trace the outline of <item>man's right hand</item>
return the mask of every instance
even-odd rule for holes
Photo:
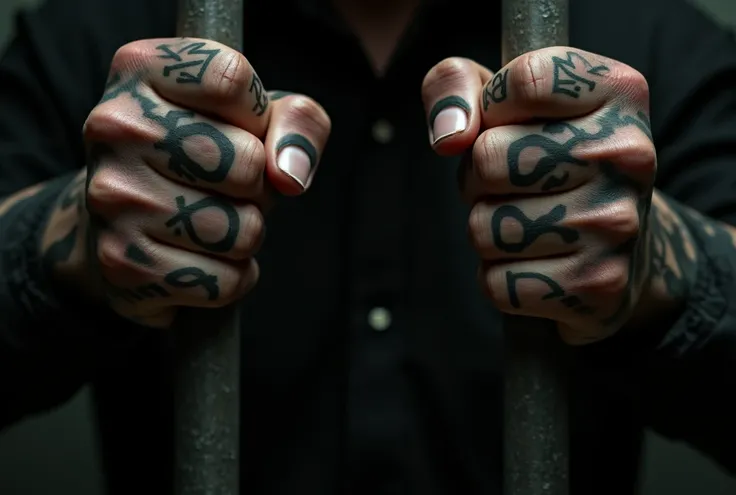
[[[149,326],[169,327],[179,307],[220,307],[238,300],[258,281],[258,267],[253,257],[263,240],[265,211],[273,191],[286,195],[299,195],[309,187],[330,131],[330,121],[323,108],[305,96],[281,93],[270,98],[253,68],[242,54],[215,42],[193,39],[142,40],[122,47],[115,55],[103,98],[89,116],[83,129],[89,155],[86,190],[86,220],[91,257],[103,279],[108,298],[115,312]]]

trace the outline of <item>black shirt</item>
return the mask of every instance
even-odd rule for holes
[[[268,88],[302,92],[321,102],[331,117],[334,129],[313,187],[302,198],[283,200],[269,216],[267,239],[259,257],[262,273],[258,288],[243,301],[242,376],[242,494],[444,495],[501,493],[500,317],[475,284],[476,257],[465,235],[468,210],[456,192],[455,159],[436,157],[430,148],[419,89],[426,71],[447,56],[465,56],[496,70],[500,65],[499,1],[456,0],[428,2],[404,37],[384,78],[376,78],[358,42],[321,1],[247,1],[244,52]],[[109,491],[114,494],[167,493],[171,474],[171,402],[166,341],[160,333],[136,329],[105,311],[55,295],[35,253],[44,210],[42,206],[9,212],[0,222],[0,425],[57,406],[87,382],[94,385]],[[643,427],[651,426],[670,437],[687,441],[736,470],[736,289],[732,267],[719,270],[701,265],[698,283],[681,315],[655,328],[617,337],[576,351],[572,412],[572,482],[574,495],[633,494]],[[623,61],[643,73],[650,83],[652,128],[659,155],[658,188],[704,213],[734,223],[736,213],[736,41],[680,0],[571,0],[571,45]],[[19,16],[19,34],[0,64],[0,196],[78,169],[83,163],[82,125],[101,94],[109,63],[117,47],[137,39],[175,35],[174,0],[52,0],[37,12]]]

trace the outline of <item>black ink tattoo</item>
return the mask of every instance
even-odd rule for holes
[[[276,101],[291,95],[294,95],[295,93],[287,91],[284,91],[277,90],[269,92],[269,97],[270,101]]]
[[[695,260],[690,258],[687,252],[687,242],[693,250],[695,246],[690,238],[687,228],[677,216],[676,211],[668,201],[669,212],[657,206],[652,206],[652,218],[650,224],[650,235],[651,241],[650,258],[652,275],[661,277],[669,296],[673,298],[685,298],[689,292],[696,275],[697,264]],[[702,217],[699,221],[705,224],[709,223]]]
[[[136,245],[131,243],[126,247],[125,256],[128,259],[140,265],[150,267],[154,266],[155,264],[154,260],[145,252],[141,248]]]
[[[217,277],[213,275],[209,275],[199,268],[192,267],[182,268],[172,272],[165,276],[165,282],[172,287],[181,288],[187,288],[202,287],[206,290],[209,301],[217,300],[219,296],[219,289]]]
[[[240,228],[240,219],[235,207],[228,202],[216,197],[208,197],[186,206],[184,196],[178,196],[176,200],[178,211],[174,216],[165,223],[166,227],[174,227],[174,234],[178,236],[182,235],[181,226],[186,231],[191,241],[198,246],[208,251],[216,253],[224,253],[230,251],[235,245]],[[213,242],[208,242],[204,240],[197,234],[192,217],[198,212],[208,208],[213,208],[222,211],[227,217],[227,230],[222,238]]]
[[[471,111],[470,105],[463,97],[452,95],[441,99],[433,106],[429,113],[428,119],[429,127],[432,128],[437,117],[443,110],[453,107],[457,107],[463,110],[469,115]]]
[[[215,126],[206,122],[196,122],[185,124],[180,124],[181,119],[195,119],[195,112],[176,110],[169,111],[164,115],[160,115],[154,111],[160,106],[155,101],[141,94],[138,90],[140,81],[137,76],[123,82],[119,75],[111,76],[101,101],[105,102],[116,98],[123,94],[128,94],[140,104],[144,117],[162,126],[167,132],[162,141],[153,145],[156,149],[170,153],[169,168],[178,175],[192,182],[200,180],[211,183],[219,183],[225,180],[234,164],[235,160],[235,147],[229,138]],[[191,158],[186,152],[183,145],[186,139],[200,137],[209,139],[219,149],[219,156],[217,166],[213,168],[206,167]]]
[[[268,93],[264,89],[262,82],[255,72],[253,72],[251,83],[248,91],[253,95],[256,101],[252,109],[256,113],[257,117],[263,115],[267,109],[269,102]]]
[[[490,82],[486,84],[483,93],[482,99],[484,112],[488,110],[491,101],[495,103],[500,103],[507,99],[508,91],[507,85],[508,69],[497,72]]]
[[[552,59],[554,66],[552,93],[564,94],[573,98],[578,98],[584,86],[591,92],[596,88],[596,82],[575,72],[577,70],[584,70],[586,75],[600,77],[605,75],[609,72],[609,68],[604,65],[593,65],[581,55],[570,50],[566,55],[566,59],[555,56]]]
[[[518,207],[511,205],[505,205],[500,207],[494,212],[491,222],[492,233],[496,247],[502,251],[509,253],[521,253],[530,246],[541,236],[547,234],[558,234],[566,244],[575,243],[579,238],[578,232],[570,228],[557,225],[566,216],[566,206],[560,204],[556,206],[548,213],[534,220],[526,216]],[[522,225],[522,240],[515,242],[508,242],[503,239],[502,224],[505,219],[513,219]]]
[[[507,288],[510,304],[517,309],[521,308],[521,304],[517,290],[517,281],[524,279],[530,279],[540,281],[548,286],[549,292],[540,298],[543,300],[557,299],[566,307],[571,309],[580,314],[588,315],[594,313],[595,309],[583,303],[577,296],[571,295],[567,295],[565,291],[558,283],[548,276],[539,273],[531,272],[523,272],[515,273],[507,270],[506,275]]]
[[[628,115],[622,116],[618,108],[612,108],[595,118],[600,130],[596,132],[589,132],[568,122],[550,122],[543,126],[542,132],[557,135],[567,132],[573,134],[565,143],[560,143],[542,134],[529,134],[513,142],[509,147],[507,162],[510,183],[518,187],[530,187],[546,179],[541,186],[542,191],[548,191],[566,184],[569,179],[569,172],[565,171],[559,174],[553,174],[564,165],[587,167],[591,164],[587,161],[574,157],[572,153],[574,147],[580,144],[604,139],[612,136],[617,129],[630,126],[637,126],[651,141],[651,131],[648,124],[648,120],[643,119],[644,113],[640,112],[636,117]],[[522,165],[521,158],[524,151],[539,149],[545,152],[529,173],[522,172]]]
[[[158,58],[173,60],[175,63],[165,66],[163,70],[163,76],[167,77],[171,74],[178,71],[176,82],[179,83],[200,84],[205,73],[211,61],[221,51],[218,49],[206,49],[206,43],[202,42],[195,42],[186,45],[180,48],[174,48],[168,44],[157,45],[157,49],[165,52]],[[183,56],[197,56],[198,58],[186,60]],[[197,68],[197,73],[188,72],[184,69],[190,69]]]

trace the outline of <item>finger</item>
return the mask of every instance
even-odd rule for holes
[[[286,94],[273,103],[271,122],[265,142],[266,156],[266,174],[271,185],[282,194],[289,195],[301,194],[310,187],[331,131],[331,121],[325,110],[311,98],[296,94]]]
[[[483,264],[479,271],[479,278],[482,288],[501,312],[554,320],[566,329],[565,337],[573,341],[571,333],[582,340],[598,339],[611,334],[612,328],[608,323],[620,309],[627,290],[629,261],[627,256],[613,257],[593,261],[579,256],[572,256],[515,262],[506,264]]]
[[[601,173],[601,164],[613,165],[623,174],[645,183],[652,172],[656,157],[653,146],[640,129],[645,125],[637,117],[610,110],[598,115],[542,125],[510,125],[487,130],[480,135],[473,148],[472,161],[459,170],[462,195],[467,201],[474,202],[482,197],[490,195],[530,194],[568,191],[589,182]]]
[[[242,54],[224,45],[213,41],[191,38],[153,39],[133,42],[120,48],[114,56],[111,71],[111,80],[105,93],[107,98],[117,93],[125,93],[137,100],[148,118],[158,121],[173,132],[178,125],[177,115],[162,112],[146,98],[138,94],[139,80],[149,86],[164,99],[188,109],[195,110],[243,129],[260,138],[265,136],[270,116],[268,96],[260,79],[254,69]]]
[[[133,233],[107,230],[99,233],[97,241],[97,253],[100,269],[107,286],[109,300],[115,310],[129,317],[149,316],[158,312],[162,309],[176,306],[210,308],[226,306],[242,298],[255,284],[258,278],[258,266],[252,258],[239,264],[230,264],[205,256],[156,243]]]
[[[125,156],[118,157],[128,168],[149,166],[162,175],[179,183],[241,199],[248,199],[263,205],[267,200],[267,195],[264,191],[264,175],[266,156],[262,142],[252,134],[234,126],[217,122],[200,115],[188,112],[163,100],[148,88],[141,86],[139,94],[155,103],[157,109],[168,115],[179,114],[175,130],[162,126],[160,122],[146,118],[138,107],[123,99],[113,99],[99,105],[90,113],[84,127],[84,139],[90,143],[115,143],[116,148],[126,148]]]
[[[435,66],[427,73],[422,84],[422,97],[427,114],[427,120],[429,128],[430,143],[440,155],[456,155],[471,147],[480,127],[480,114],[481,110],[477,104],[477,97],[484,83],[492,77],[491,71],[468,59],[456,57],[446,59]]]
[[[587,248],[600,250],[602,246],[619,246],[639,236],[640,220],[635,197],[624,197],[614,202],[591,206],[587,191],[575,191],[559,195],[521,198],[509,203],[483,201],[476,204],[471,211],[469,218],[469,234],[473,245],[483,260],[492,262],[563,256],[570,255]]]
[[[485,84],[480,94],[480,99],[483,108],[482,119],[484,128],[491,128],[503,125],[517,124],[540,119],[555,119],[579,117],[593,112],[612,100],[628,100],[638,107],[648,107],[648,85],[641,74],[629,66],[595,54],[567,47],[551,47],[523,54],[510,62]]]

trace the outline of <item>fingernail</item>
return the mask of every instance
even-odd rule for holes
[[[317,153],[315,148],[305,137],[298,134],[290,134],[283,137],[279,142],[276,148],[277,156],[277,167],[299,184],[302,190],[306,189],[307,184],[311,173],[317,161]]]
[[[430,112],[429,120],[432,136],[432,145],[436,144],[440,141],[448,137],[464,131],[468,125],[468,115],[470,111],[470,106],[465,99],[458,96],[449,96],[437,102]]]

